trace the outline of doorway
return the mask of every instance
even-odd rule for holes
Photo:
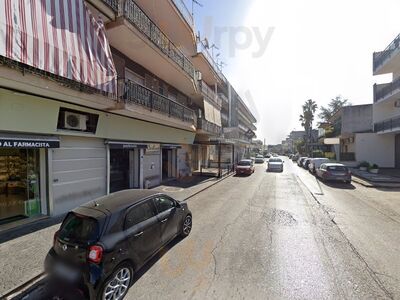
[[[110,193],[128,189],[136,189],[140,188],[140,176],[139,169],[140,171],[139,149],[128,150],[126,149],[110,149]]]
[[[400,134],[397,134],[395,137],[395,167],[398,169],[400,169]]]
[[[162,151],[162,181],[164,181],[176,178],[177,161],[176,160],[177,153],[176,149],[163,148]]]

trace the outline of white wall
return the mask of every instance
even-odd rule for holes
[[[394,106],[394,101],[386,101],[382,102],[379,102],[373,105],[373,119],[374,123],[380,122],[381,121],[388,120],[388,119],[400,116],[400,108]]]
[[[360,133],[355,136],[356,160],[359,162],[363,161],[367,161],[372,164],[376,164],[380,167],[389,168],[393,168],[395,165],[395,136],[391,134],[379,135],[372,133]]]
[[[144,185],[145,185],[147,180],[151,181],[149,187],[154,187],[160,184],[161,182],[161,156],[160,152],[155,154],[145,154],[143,158],[143,173]]]
[[[181,149],[177,149],[178,171],[178,178],[189,176],[191,176],[191,150],[189,145],[183,145]]]

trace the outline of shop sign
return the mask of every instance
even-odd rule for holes
[[[147,145],[146,154],[160,154],[160,150],[161,148],[160,144],[149,144]]]
[[[0,138],[0,148],[27,148],[31,149],[38,148],[59,148],[61,143],[57,140],[48,140],[26,139],[22,139],[4,138]]]

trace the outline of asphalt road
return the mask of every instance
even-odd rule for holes
[[[284,173],[270,173],[265,171],[265,165],[258,165],[254,174],[247,177],[231,177],[192,198],[188,202],[194,218],[194,227],[189,237],[174,243],[144,269],[127,295],[127,299],[345,299],[400,299],[400,191],[369,189],[357,184],[322,184],[306,171],[286,159]]]

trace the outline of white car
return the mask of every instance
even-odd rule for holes
[[[277,158],[273,157],[268,160],[267,171],[278,171],[283,172],[283,165],[284,163],[282,159],[281,158]]]
[[[327,158],[313,158],[310,163],[309,166],[309,171],[314,174],[315,174],[317,169],[323,164],[325,163],[329,163],[331,161]]]

